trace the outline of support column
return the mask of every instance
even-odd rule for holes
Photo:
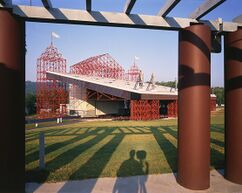
[[[225,52],[224,56],[225,60],[225,178],[235,183],[242,184],[242,29],[237,30],[239,31],[229,33],[225,35],[225,41],[224,39],[225,47]]]
[[[187,188],[198,190],[207,189],[210,185],[210,173],[209,169],[210,163],[210,64],[211,34],[209,27],[201,24],[197,24],[186,28],[179,32],[179,80],[178,103],[178,174],[177,179],[178,183]]]
[[[0,179],[0,192],[24,192],[25,168],[24,157],[25,153],[24,149],[25,141],[24,131],[25,123],[25,112],[24,103],[25,95],[24,91],[25,79],[24,75],[25,69],[24,67],[25,63],[25,23],[15,18],[6,10],[0,9],[0,125],[0,172],[1,170]]]

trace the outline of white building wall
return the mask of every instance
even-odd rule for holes
[[[116,101],[102,101],[88,100],[87,102],[87,90],[85,87],[81,87],[74,85],[70,85],[69,90],[69,103],[67,106],[67,110],[69,115],[78,115],[82,117],[93,117],[108,114],[115,114],[119,113],[119,109],[120,109],[123,103],[124,102]]]
[[[69,116],[70,115],[73,113],[82,117],[91,116],[95,115],[95,107],[88,103],[87,100],[87,90],[85,87],[81,87],[74,85],[70,85],[69,90],[69,103],[67,107],[68,111]]]

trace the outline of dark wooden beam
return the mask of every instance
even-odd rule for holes
[[[78,10],[68,9],[54,8],[48,9],[44,7],[24,6],[20,6],[12,5],[12,11],[15,15],[23,18],[27,21],[44,22],[58,23],[77,24],[98,25],[105,26],[128,27],[135,28],[152,29],[175,30],[179,30],[186,27],[190,26],[191,23],[196,23],[200,22],[205,24],[209,26],[212,31],[220,31],[220,23],[216,21],[206,20],[202,20],[198,21],[195,19],[187,18],[165,17],[145,15],[132,14],[128,15],[124,13],[101,12],[93,11],[89,12],[85,10]],[[223,22],[223,32],[236,31],[238,27],[242,26],[242,23],[228,22]]]
[[[0,0],[0,4],[2,4],[4,6],[8,6],[12,5],[12,0]]]
[[[91,11],[92,9],[92,4],[91,0],[86,0],[86,9],[87,11]]]
[[[133,7],[136,1],[137,0],[127,0],[125,5],[124,10],[123,12],[127,14],[130,14]]]
[[[48,8],[52,8],[52,5],[51,0],[41,0],[45,8],[50,9]]]

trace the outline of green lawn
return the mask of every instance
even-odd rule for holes
[[[177,131],[177,119],[169,120],[141,121],[116,121],[94,122],[82,122],[59,126],[53,126],[36,129],[26,130],[26,173],[27,181],[32,181],[41,182],[46,181],[53,182],[74,179],[85,179],[90,178],[136,175],[147,173],[152,174],[173,172],[176,171]],[[211,125],[211,167],[219,168],[223,167],[224,142],[224,127],[223,110],[212,114]],[[38,168],[38,135],[41,131],[45,132],[46,140],[46,169],[41,171]],[[138,159],[136,153],[135,160],[129,159],[129,155],[131,150],[138,152]],[[150,167],[144,171],[143,167],[138,167],[139,165],[144,166],[144,156],[146,164]],[[135,161],[142,157],[143,161]]]

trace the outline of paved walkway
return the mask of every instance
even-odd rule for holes
[[[46,183],[42,184],[34,183],[26,183],[26,192],[28,193],[32,192],[41,193],[52,193],[56,192],[61,193],[172,193],[234,193],[242,193],[242,185],[235,184],[228,181],[224,179],[222,175],[216,170],[212,170],[210,174],[210,188],[204,191],[199,191],[189,190],[179,185],[176,181],[175,177],[172,173],[170,174],[166,174],[143,176],[138,176],[122,178],[102,178],[86,180],[76,181],[71,181],[55,183]]]

